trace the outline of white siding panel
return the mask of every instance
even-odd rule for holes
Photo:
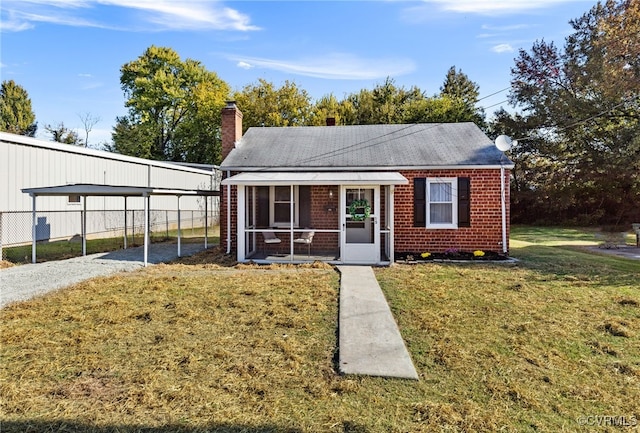
[[[212,173],[201,170],[103,152],[50,142],[4,133],[0,133],[0,197],[0,211],[31,211],[31,197],[21,192],[22,188],[42,187],[75,183],[85,183],[157,187],[162,188],[195,189],[212,189]],[[80,210],[82,205],[69,203],[65,197],[38,197],[38,209],[47,210]],[[115,198],[95,198],[87,202],[89,209],[119,209],[124,207],[124,200]],[[161,206],[170,209],[176,208],[177,200],[172,197],[154,197],[151,202],[153,207]],[[185,197],[180,203],[186,209],[196,210],[203,207],[204,201]],[[128,202],[128,208],[142,207],[142,200],[130,198]]]

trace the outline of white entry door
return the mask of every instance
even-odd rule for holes
[[[341,219],[343,231],[341,238],[341,258],[344,263],[363,264],[375,264],[379,262],[380,256],[380,249],[379,245],[380,239],[379,217],[380,207],[380,191],[378,186],[373,187],[369,186],[358,187],[354,186],[343,186],[341,193]]]

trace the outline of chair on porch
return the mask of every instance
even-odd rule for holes
[[[306,232],[302,233],[300,237],[295,239],[294,238],[294,243],[302,244],[306,244],[308,248],[308,257],[310,257],[310,249],[313,239],[315,233],[312,231],[308,232]]]
[[[281,239],[276,236],[274,232],[270,231],[262,231],[263,239],[264,244],[268,245],[273,244],[277,244],[281,243]],[[265,252],[265,250],[263,247],[263,252]]]

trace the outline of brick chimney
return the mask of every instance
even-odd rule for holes
[[[237,107],[235,101],[227,101],[227,105],[221,110],[221,124],[222,146],[222,160],[224,160],[235,147],[236,143],[242,138],[242,124],[243,114]]]

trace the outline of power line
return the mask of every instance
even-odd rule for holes
[[[625,100],[606,110],[584,119],[577,121],[572,124],[568,125],[557,130],[554,132],[561,132],[579,125],[585,123],[603,116],[608,113],[624,105],[633,101],[634,99],[637,100],[640,96],[636,96],[628,100]],[[531,138],[531,134],[527,136],[522,138],[516,139],[519,141],[529,139]]]
[[[485,99],[495,95],[511,89],[511,87],[507,87],[505,88],[488,95],[481,98],[476,101],[477,102],[478,102]],[[489,108],[491,107],[486,107]]]
[[[494,106],[500,105],[506,102],[508,102],[508,100],[504,100],[500,102],[486,107],[480,107],[484,110],[485,110],[489,108],[496,107]]]

